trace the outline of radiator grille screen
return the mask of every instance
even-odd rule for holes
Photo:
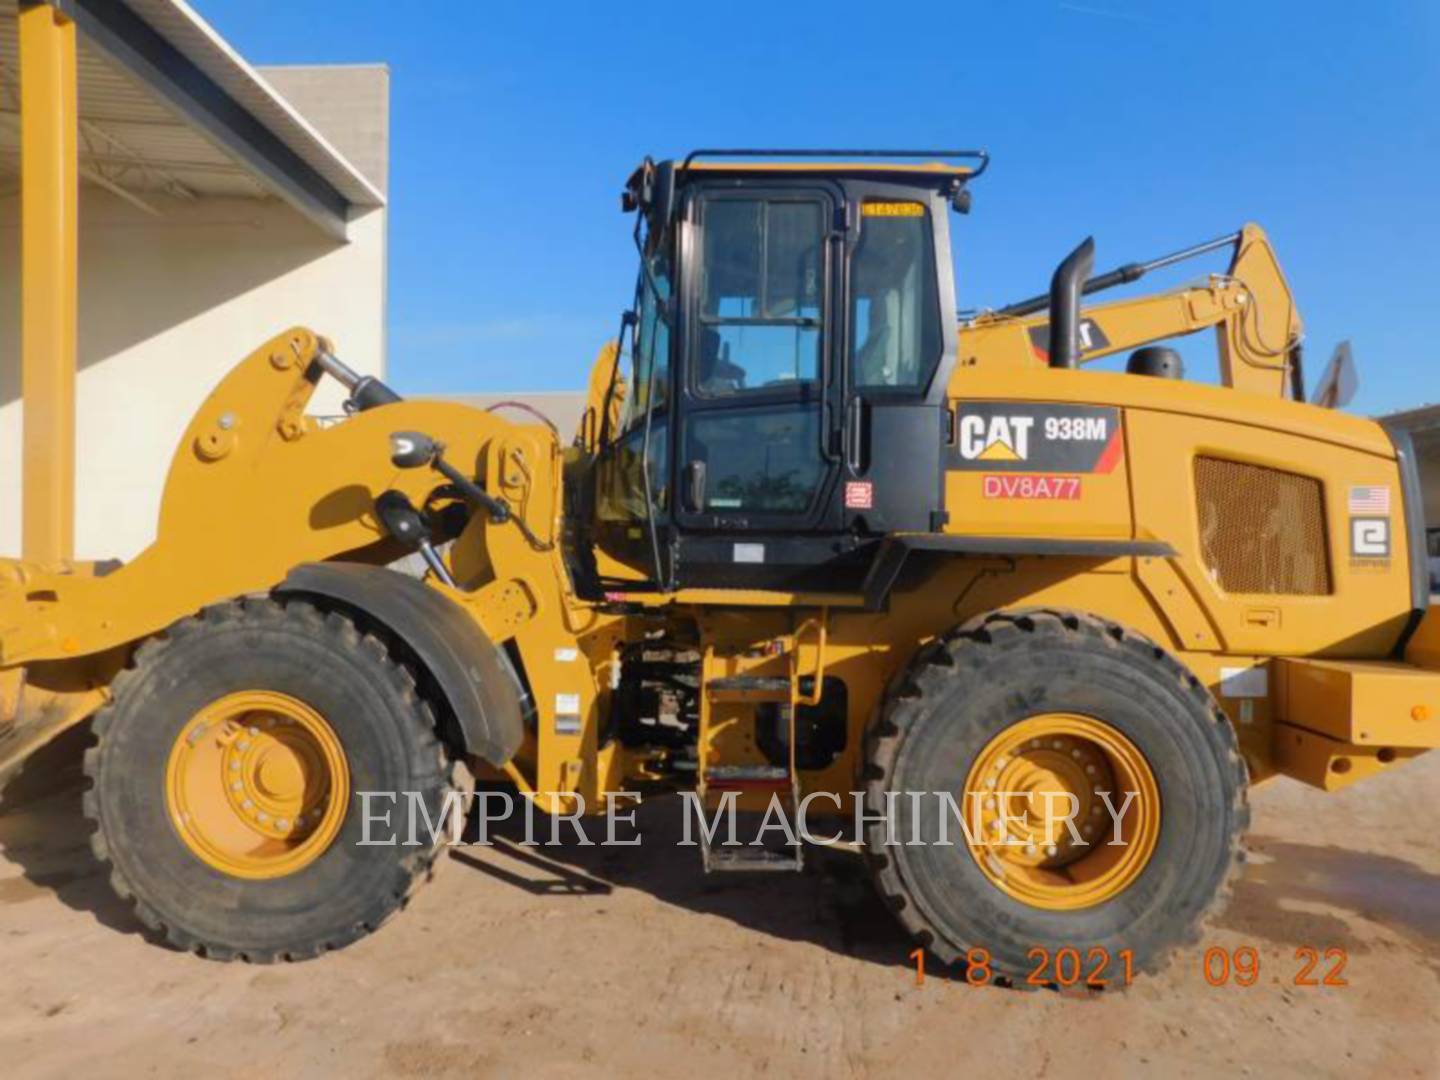
[[[1325,595],[1331,592],[1322,485],[1317,479],[1268,468],[1216,458],[1196,457],[1195,474],[1200,541],[1205,565],[1221,588],[1230,593],[1307,595]]]

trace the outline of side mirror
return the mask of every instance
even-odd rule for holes
[[[396,468],[405,469],[423,467],[432,463],[442,449],[434,439],[424,433],[409,431],[391,433],[391,462]]]
[[[691,512],[696,513],[703,511],[705,503],[706,477],[706,464],[702,461],[696,460],[688,463],[685,468],[684,483],[686,509]]]

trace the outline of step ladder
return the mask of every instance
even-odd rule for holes
[[[712,647],[707,647],[702,657],[700,715],[696,792],[701,812],[708,814],[721,807],[727,792],[780,794],[783,798],[782,810],[798,840],[801,785],[796,763],[796,707],[817,704],[823,691],[827,611],[819,617],[802,623],[794,632],[788,655],[788,673],[783,675],[714,674],[720,665]],[[788,764],[782,765],[714,761],[711,740],[716,721],[715,705],[737,703],[755,706],[769,702],[780,706],[782,721],[787,727]],[[699,835],[704,872],[767,871],[798,872],[804,868],[803,841],[782,852],[744,842],[739,846],[713,845],[704,827]],[[813,628],[816,638],[816,663],[809,692],[802,692],[803,674],[799,671],[801,634]],[[718,839],[726,833],[723,826],[715,832]]]

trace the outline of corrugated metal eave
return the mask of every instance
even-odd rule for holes
[[[126,0],[128,6],[235,100],[278,137],[354,206],[365,208],[385,205],[384,196],[195,11],[182,0]]]

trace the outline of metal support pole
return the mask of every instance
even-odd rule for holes
[[[23,441],[22,448],[22,543],[23,557],[48,564],[69,560],[74,554],[75,464],[75,389],[77,354],[78,216],[76,33],[74,24],[49,3],[20,3],[19,28],[22,145],[21,150],[21,245]]]

